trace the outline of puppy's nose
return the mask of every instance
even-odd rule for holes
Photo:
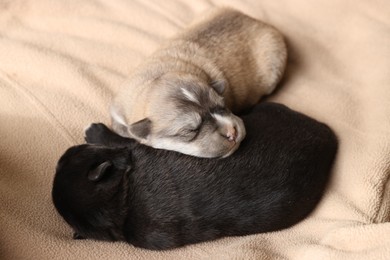
[[[237,138],[237,132],[236,128],[232,126],[233,127],[229,127],[227,130],[227,132],[226,136],[230,142],[235,142]]]

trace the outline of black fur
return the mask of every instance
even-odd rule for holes
[[[243,117],[248,134],[240,147],[233,155],[224,159],[207,159],[193,157],[170,151],[153,149],[115,134],[102,124],[95,124],[86,131],[86,140],[90,143],[69,148],[59,161],[54,181],[52,195],[55,206],[64,219],[70,224],[76,233],[76,237],[109,240],[124,240],[136,246],[151,249],[168,249],[227,236],[245,235],[278,230],[289,227],[306,217],[313,209],[320,199],[326,185],[337,148],[337,140],[333,133],[327,126],[282,105],[271,103],[261,103],[249,114]]]

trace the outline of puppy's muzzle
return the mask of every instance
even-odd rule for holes
[[[229,141],[235,143],[236,143],[237,137],[238,135],[237,130],[235,126],[232,126],[228,127],[226,136]]]

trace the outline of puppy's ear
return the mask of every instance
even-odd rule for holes
[[[113,164],[109,161],[106,161],[102,163],[95,168],[89,171],[88,174],[88,179],[91,181],[97,182],[97,181],[101,180],[108,171],[112,165]]]
[[[226,86],[226,82],[222,80],[215,80],[210,83],[212,88],[220,95],[222,96],[223,92],[224,93]]]
[[[149,135],[151,131],[151,127],[152,123],[150,119],[146,118],[130,125],[129,129],[131,133],[132,134],[136,137],[143,139],[146,139],[148,135]]]

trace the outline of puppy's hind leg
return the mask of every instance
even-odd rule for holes
[[[87,143],[104,145],[114,147],[124,147],[133,146],[136,142],[135,140],[128,138],[127,138],[120,136],[112,131],[105,125],[101,123],[92,123],[85,131],[85,140]]]
[[[263,29],[267,31],[254,41],[253,50],[258,62],[257,63],[260,75],[260,80],[264,94],[268,95],[272,93],[275,89],[277,85],[280,81],[284,73],[287,61],[287,48],[283,36],[275,29],[271,27]]]

